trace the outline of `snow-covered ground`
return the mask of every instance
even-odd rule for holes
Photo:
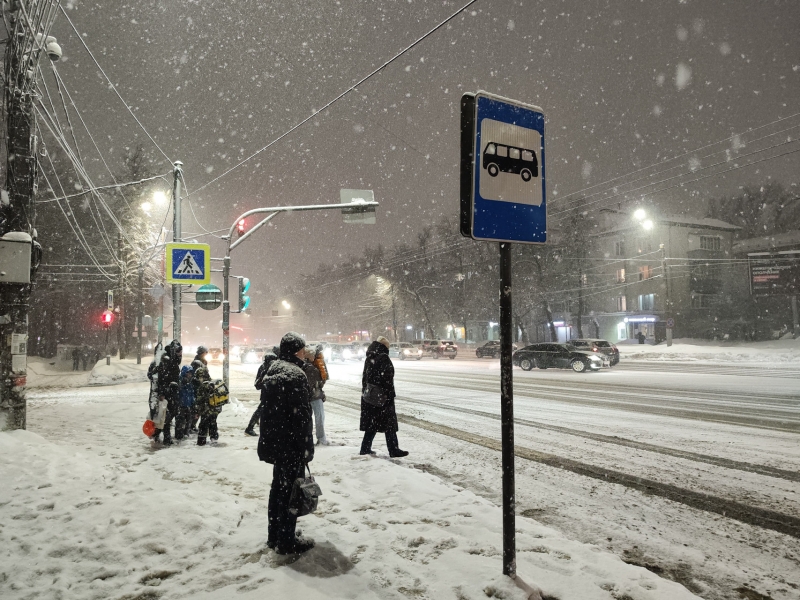
[[[800,597],[800,553],[797,539],[616,484],[607,483],[529,459],[517,458],[517,536],[519,587],[502,577],[499,452],[477,439],[496,439],[498,361],[461,355],[457,361],[396,362],[401,422],[400,443],[412,453],[406,459],[388,459],[382,439],[376,440],[377,458],[358,457],[357,363],[331,365],[326,429],[336,445],[319,448],[312,467],[324,492],[318,513],[299,520],[299,525],[318,545],[297,560],[279,557],[266,548],[267,501],[271,470],[255,456],[255,439],[241,435],[258,396],[250,383],[257,365],[232,365],[233,402],[220,415],[221,443],[215,447],[196,447],[193,440],[169,449],[154,448],[141,432],[148,386],[142,382],[147,365],[101,361],[90,373],[52,372],[47,361],[31,359],[28,431],[0,434],[0,557],[0,598],[116,598],[120,599],[264,597],[353,598],[527,598],[526,585],[541,587],[545,598],[624,600],[703,598],[787,599]],[[796,478],[781,479],[781,472],[797,472],[800,458],[795,427],[800,401],[793,363],[800,341],[724,347],[678,341],[670,351],[684,347],[683,358],[667,363],[626,355],[667,348],[623,345],[623,368],[582,375],[567,371],[515,372],[518,453],[545,453],[800,517],[800,490]],[[785,425],[766,429],[706,418],[710,409],[733,415],[784,413]],[[733,377],[723,374],[727,364],[759,363],[752,356],[773,355],[772,365]],[[693,374],[671,371],[694,354]]]
[[[797,364],[800,368],[800,339],[793,340],[789,334],[782,339],[762,342],[727,342],[685,339],[676,339],[669,348],[664,341],[658,345],[640,344],[633,341],[617,344],[621,354],[621,359],[634,360],[694,362],[713,362],[717,363],[740,362],[787,364]]]

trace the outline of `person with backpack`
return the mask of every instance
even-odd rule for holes
[[[272,363],[278,358],[279,350],[278,346],[274,346],[271,351],[265,352],[262,363],[259,367],[255,380],[254,385],[257,390],[262,390],[264,385],[263,379]],[[254,430],[255,425],[259,423],[263,404],[263,400],[254,412],[244,433],[250,436],[257,436]]]
[[[314,546],[314,541],[298,537],[295,529],[297,517],[290,509],[291,492],[295,479],[304,476],[305,465],[313,460],[314,452],[311,400],[311,387],[303,370],[305,340],[298,334],[290,331],[281,338],[278,359],[273,362],[267,372],[262,391],[262,406],[260,436],[257,448],[259,459],[274,466],[268,506],[268,538],[267,545],[279,554],[293,554],[306,552]]]
[[[180,374],[179,405],[175,421],[175,437],[178,442],[188,436],[192,426],[195,401],[195,389],[192,382],[194,373],[194,367],[186,365],[182,367]]]
[[[219,437],[217,418],[222,410],[221,406],[211,405],[214,389],[207,367],[199,361],[195,361],[191,364],[194,368],[195,407],[200,416],[197,439],[197,446],[205,446],[209,437],[213,445]]]

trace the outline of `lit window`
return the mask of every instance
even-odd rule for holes
[[[627,310],[626,301],[626,296],[623,295],[621,296],[616,297],[616,310],[619,312],[623,312]]]
[[[639,281],[647,279],[652,278],[653,274],[653,271],[650,265],[646,265],[644,266],[639,266],[638,269]]]
[[[639,310],[645,311],[646,310],[654,310],[654,294],[645,294],[638,296],[639,304]]]
[[[618,269],[616,272],[616,282],[619,283],[624,283],[625,281],[625,269]]]

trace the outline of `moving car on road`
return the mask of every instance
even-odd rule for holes
[[[389,349],[389,356],[392,358],[398,358],[401,360],[412,359],[419,360],[422,358],[423,352],[421,348],[413,345],[410,343],[405,342],[401,343],[391,343]]]
[[[210,348],[208,352],[209,359],[213,361],[222,360],[224,356],[221,348]]]
[[[519,366],[524,370],[529,371],[535,367],[541,369],[554,368],[571,369],[576,372],[597,371],[605,366],[609,366],[607,356],[590,351],[581,350],[569,344],[555,343],[541,343],[531,345],[521,349],[514,353],[512,357],[513,364]]]
[[[451,340],[443,340],[437,339],[435,340],[423,340],[421,347],[424,355],[429,355],[436,359],[447,357],[454,360],[457,355],[459,347]]]
[[[581,350],[590,351],[597,353],[607,355],[611,367],[619,363],[620,355],[618,348],[613,344],[606,340],[595,338],[587,338],[585,339],[576,339],[569,342],[572,345]]]
[[[500,358],[501,350],[499,340],[493,340],[485,342],[485,344],[476,348],[476,358],[482,358],[487,356],[491,358]],[[512,344],[512,351],[516,351],[518,347],[516,344]]]
[[[266,351],[266,347],[243,347],[240,352],[240,360],[242,364],[256,364],[261,362]]]

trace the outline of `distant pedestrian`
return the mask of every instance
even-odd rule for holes
[[[258,455],[260,460],[273,464],[273,475],[268,504],[268,546],[275,549],[278,554],[292,554],[305,552],[314,546],[314,541],[298,537],[295,530],[297,517],[290,510],[289,504],[294,480],[304,475],[305,464],[313,460],[314,454],[312,411],[310,404],[311,392],[307,377],[303,370],[305,342],[299,334],[290,331],[281,338],[278,358],[269,368],[262,393],[262,411]]]
[[[389,355],[389,340],[381,336],[368,346],[362,378],[362,391],[366,388],[368,383],[379,387],[385,392],[389,399],[385,405],[377,406],[361,401],[361,408],[360,429],[364,434],[360,451],[360,455],[374,455],[372,448],[372,443],[377,433],[381,432],[385,433],[387,447],[390,457],[403,457],[409,455],[407,451],[400,449],[397,436],[398,424],[395,408],[394,368]]]
[[[73,366],[72,370],[75,371],[79,370],[80,364],[80,350],[78,346],[75,346],[73,349],[71,354],[73,362]]]
[[[259,367],[254,383],[255,389],[262,391],[265,384],[263,380],[271,364],[278,358],[279,350],[278,346],[274,346],[271,351],[265,352],[262,363]],[[245,431],[245,435],[253,436],[257,435],[254,430],[255,425],[260,423],[260,417],[263,406],[263,393],[262,399],[253,414]]]
[[[314,420],[317,445],[329,445],[325,432],[324,425],[325,418],[324,409],[324,402],[326,398],[323,388],[326,378],[318,365],[315,360],[318,356],[321,360],[321,348],[307,346],[305,350],[305,362],[303,369],[307,376],[312,393],[311,400],[311,405],[314,416]],[[322,364],[324,366],[324,360]]]
[[[645,334],[641,331],[639,331],[639,332],[637,335],[638,343],[641,344],[645,344],[645,340],[646,338]]]
[[[80,355],[82,364],[82,370],[87,370],[87,365],[89,358],[89,348],[85,345],[81,347]]]

